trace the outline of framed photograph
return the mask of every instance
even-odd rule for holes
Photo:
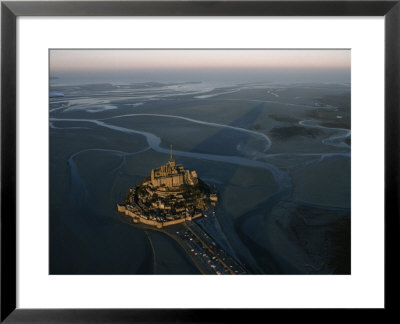
[[[1,130],[2,146],[1,249],[1,321],[13,322],[230,322],[240,315],[255,316],[271,309],[393,309],[394,300],[389,297],[398,283],[391,262],[398,239],[399,15],[399,1],[210,1],[34,2],[6,1],[2,3]]]

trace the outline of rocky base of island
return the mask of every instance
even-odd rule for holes
[[[195,185],[183,184],[179,186],[170,187],[163,185],[155,187],[152,183],[151,179],[147,178],[144,182],[130,189],[125,199],[122,203],[117,205],[118,211],[133,218],[133,222],[137,223],[139,222],[159,228],[181,223],[187,220],[191,220],[200,217],[209,212],[216,205],[218,198],[216,191],[211,189],[209,186],[199,179]]]

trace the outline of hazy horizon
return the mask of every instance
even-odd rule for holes
[[[117,83],[132,82],[148,82],[152,81],[167,82],[209,81],[232,82],[293,82],[306,83],[317,82],[350,83],[350,50],[50,50],[50,76],[62,79],[67,83],[86,82],[113,82]]]

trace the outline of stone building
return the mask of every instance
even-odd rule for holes
[[[168,162],[157,169],[152,169],[151,174],[151,182],[154,187],[165,186],[169,188],[178,187],[185,184],[190,185],[196,185],[198,182],[198,177],[196,171],[185,170],[182,164],[176,165],[172,155],[172,149],[171,147],[170,159]]]

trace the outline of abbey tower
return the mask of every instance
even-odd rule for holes
[[[151,182],[154,188],[155,187],[165,186],[169,188],[178,187],[185,184],[188,185],[196,185],[198,182],[198,177],[196,171],[185,170],[182,164],[176,165],[172,154],[172,146],[171,144],[170,153],[170,158],[168,162],[157,169],[151,169]]]

